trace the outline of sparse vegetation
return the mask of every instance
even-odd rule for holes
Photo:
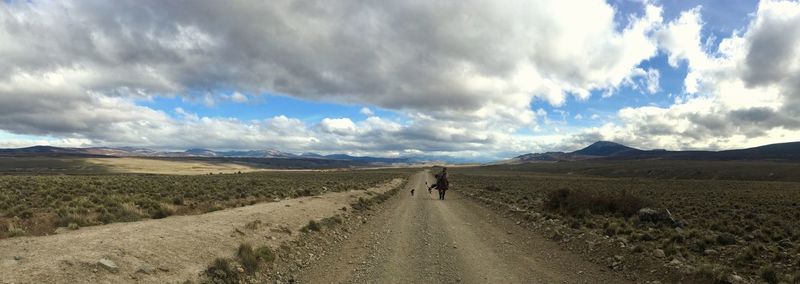
[[[274,261],[275,259],[275,254],[271,248],[267,246],[261,246],[256,250],[256,254],[261,261],[266,263],[270,263]]]
[[[761,278],[761,279],[770,284],[775,284],[779,282],[778,276],[777,273],[772,265],[769,264],[764,266],[759,270],[759,274]]]
[[[14,230],[0,228],[0,238],[24,235],[40,235],[52,233],[57,227],[81,227],[118,222],[127,222],[150,218],[157,219],[175,215],[197,214],[273,200],[319,194],[325,191],[363,190],[394,178],[406,176],[403,171],[366,171],[324,172],[271,172],[193,176],[135,175],[0,175],[0,224],[13,224]],[[364,202],[363,206],[368,207],[370,202]]]
[[[320,231],[321,229],[321,227],[319,223],[314,220],[310,220],[308,224],[302,228],[301,227],[301,232],[307,233],[313,231]]]
[[[234,284],[239,283],[239,276],[237,272],[233,267],[228,259],[222,258],[217,258],[206,270],[206,274],[211,283],[218,284]]]
[[[239,261],[246,272],[251,273],[257,270],[260,260],[258,256],[251,246],[252,245],[246,244],[240,244],[240,245],[237,251],[237,256]]]
[[[618,214],[627,217],[631,216],[637,212],[641,208],[652,205],[654,203],[642,197],[624,191],[617,193],[582,191],[578,191],[567,189],[560,189],[548,192],[545,198],[545,208],[552,210],[557,211],[563,214],[571,215],[590,214]]]
[[[323,227],[332,227],[343,223],[343,219],[339,216],[334,216],[332,217],[328,217],[321,220],[320,223]]]
[[[351,204],[351,207],[356,210],[368,210],[372,204],[372,202],[370,199],[366,199],[360,196],[356,203]]]
[[[796,174],[790,174],[790,169],[797,169],[799,165],[764,162],[686,162],[686,169],[705,168],[701,175],[693,175],[684,169],[682,161],[655,161],[651,163],[640,161],[627,163],[610,161],[500,166],[473,168],[455,168],[450,172],[453,189],[463,192],[475,199],[509,208],[529,222],[536,222],[547,235],[559,241],[576,242],[575,236],[602,236],[594,242],[624,243],[626,251],[637,257],[648,258],[665,266],[675,258],[682,264],[668,267],[699,279],[701,283],[724,283],[733,274],[770,283],[792,281],[800,256],[800,213],[796,210],[800,202],[800,183]],[[636,212],[641,207],[665,208],[686,225],[681,227],[639,221]],[[603,252],[619,255],[620,246],[600,250],[594,247],[591,258]],[[657,249],[664,257],[652,256]],[[745,180],[734,180],[739,172]],[[763,181],[768,177],[784,181]],[[496,191],[492,187],[503,188]]]

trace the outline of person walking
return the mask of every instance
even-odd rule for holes
[[[439,193],[439,200],[444,200],[446,191],[449,189],[449,183],[447,174],[447,170],[446,168],[442,168],[442,172],[439,174],[435,175],[436,179],[436,183],[432,185],[428,188],[429,192],[433,187],[437,189]]]

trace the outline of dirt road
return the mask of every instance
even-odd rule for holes
[[[386,204],[385,209],[380,212],[367,224],[354,233],[353,237],[313,265],[299,277],[300,283],[541,283],[627,283],[607,270],[583,260],[578,256],[562,250],[556,244],[537,235],[528,233],[511,221],[459,195],[457,188],[448,192],[446,201],[439,201],[435,191],[429,195],[425,186],[434,182],[429,172],[421,172],[411,177],[405,190]],[[416,195],[412,197],[409,192],[412,187],[416,188]]]
[[[402,179],[396,179],[378,187],[365,191],[354,191],[331,193],[319,196],[305,197],[224,210],[200,215],[170,217],[163,219],[89,227],[56,235],[36,237],[23,237],[0,240],[0,283],[182,283],[186,280],[197,280],[203,270],[217,257],[232,257],[239,244],[246,242],[251,244],[277,246],[282,242],[297,237],[299,229],[310,221],[341,214],[341,208],[347,207],[358,198],[384,192],[400,186]],[[108,259],[117,266],[116,271],[97,264],[102,259]]]

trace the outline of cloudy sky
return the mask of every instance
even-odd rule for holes
[[[307,0],[237,1],[4,1],[0,2],[0,147],[45,146],[137,146],[173,150],[199,147],[214,149],[277,149],[293,152],[343,153],[380,156],[447,155],[480,160],[508,158],[522,153],[576,149],[598,140],[609,140],[647,149],[726,149],[800,140],[800,3],[794,1],[574,0],[502,1],[480,0],[434,1]]]

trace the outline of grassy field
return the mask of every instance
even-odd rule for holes
[[[308,196],[328,192],[365,189],[398,177],[406,177],[411,170],[391,170],[270,172],[184,176],[176,175],[150,175],[120,174],[85,175],[0,175],[0,238],[12,236],[51,234],[58,227],[76,228],[87,226],[152,218],[161,218],[175,214],[193,214],[291,197]]]
[[[640,164],[623,165],[614,161],[610,164],[561,163],[549,169],[546,164],[457,169],[452,170],[451,187],[477,199],[506,205],[536,223],[553,238],[596,255],[604,251],[610,257],[609,268],[622,270],[633,263],[648,262],[663,266],[657,271],[668,271],[654,277],[676,281],[696,281],[709,283],[730,281],[735,274],[755,281],[799,283],[800,273],[800,182],[733,180],[737,176],[724,169],[736,169],[744,179],[761,179],[771,173],[780,180],[797,180],[800,172],[789,173],[785,169],[798,168],[798,164],[726,162],[704,162],[681,167],[673,162],[650,165]],[[687,225],[683,228],[639,222],[636,212],[642,206],[666,208]],[[692,167],[699,167],[709,174],[706,179],[684,174],[693,171]],[[653,172],[654,168],[661,168],[657,175],[646,177],[637,173]],[[615,254],[630,255],[625,262],[614,260]],[[616,248],[598,249],[603,243]]]
[[[86,158],[62,157],[0,157],[0,174],[93,174],[101,174],[110,172],[106,166],[88,162]]]
[[[372,166],[365,162],[304,158],[291,159],[275,158],[263,158],[203,157],[186,157],[182,158],[166,157],[89,157],[67,156],[0,156],[0,174],[108,174],[131,173],[183,175],[193,175],[248,172],[271,170],[341,169],[346,168],[362,168]]]
[[[587,176],[647,178],[656,179],[685,179],[708,180],[744,180],[767,181],[800,181],[800,163],[795,163],[771,161],[697,161],[675,160],[662,160],[594,161],[588,160],[586,161],[543,163],[532,163],[513,165],[501,165],[484,167],[487,169],[495,169],[503,171],[516,171]]]

